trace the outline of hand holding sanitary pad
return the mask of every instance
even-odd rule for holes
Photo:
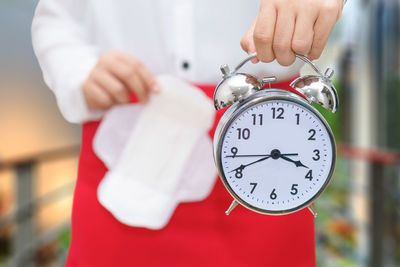
[[[212,102],[201,90],[173,77],[167,76],[162,76],[158,78],[163,90],[159,94],[153,95],[147,105],[133,104],[114,107],[104,118],[95,137],[93,146],[96,153],[103,161],[109,170],[98,187],[98,198],[101,204],[107,209],[120,221],[128,225],[156,229],[164,227],[168,222],[179,202],[199,201],[205,198],[210,192],[215,181],[216,173],[212,157],[212,145],[208,135],[214,119],[214,114]]]

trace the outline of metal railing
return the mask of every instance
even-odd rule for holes
[[[38,163],[78,156],[80,149],[80,145],[76,145],[65,148],[42,152],[34,155],[0,162],[0,170],[5,169],[10,169],[15,170],[16,175],[15,192],[15,209],[11,211],[0,219],[0,228],[10,225],[15,225],[16,229],[12,237],[12,250],[11,257],[6,261],[5,266],[34,266],[34,258],[37,251],[44,246],[57,239],[60,234],[70,228],[70,219],[68,219],[56,227],[49,229],[41,234],[36,234],[35,215],[39,208],[56,202],[72,195],[75,184],[75,182],[70,182],[47,193],[38,197],[34,195],[33,188],[35,176],[35,170]]]

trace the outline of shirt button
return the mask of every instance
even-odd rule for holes
[[[190,66],[189,62],[185,61],[182,62],[182,67],[184,70],[188,70],[190,67]]]

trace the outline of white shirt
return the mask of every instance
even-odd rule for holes
[[[88,109],[82,93],[82,85],[89,75],[100,55],[110,50],[119,50],[132,56],[144,63],[154,75],[170,74],[189,82],[201,84],[215,84],[222,78],[218,66],[227,63],[233,67],[247,56],[240,48],[240,40],[258,14],[260,1],[250,0],[101,0],[41,0],[37,7],[32,27],[33,46],[43,72],[45,82],[55,93],[61,112],[68,121],[77,123],[100,118],[104,112]],[[286,67],[280,66],[276,61],[268,64],[250,64],[243,70],[255,74],[274,75],[281,80],[288,79],[298,73],[302,63],[297,60],[292,66]]]

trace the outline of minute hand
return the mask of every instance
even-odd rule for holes
[[[234,169],[231,171],[230,172],[236,171],[236,170],[240,169],[242,170],[247,167],[254,164],[265,160],[271,157],[271,155],[268,155],[264,157],[255,161],[244,165],[240,165],[239,167]]]
[[[229,158],[244,157],[263,157],[270,156],[270,154],[247,154],[245,155],[231,155],[225,156],[225,158]],[[288,156],[296,156],[299,154],[297,153],[286,153],[288,154],[283,154],[281,155]]]
[[[301,167],[310,168],[308,167],[303,164],[302,164],[300,160],[296,161],[289,158],[281,154],[280,157],[281,158],[287,161],[294,163],[296,166],[297,167]]]

